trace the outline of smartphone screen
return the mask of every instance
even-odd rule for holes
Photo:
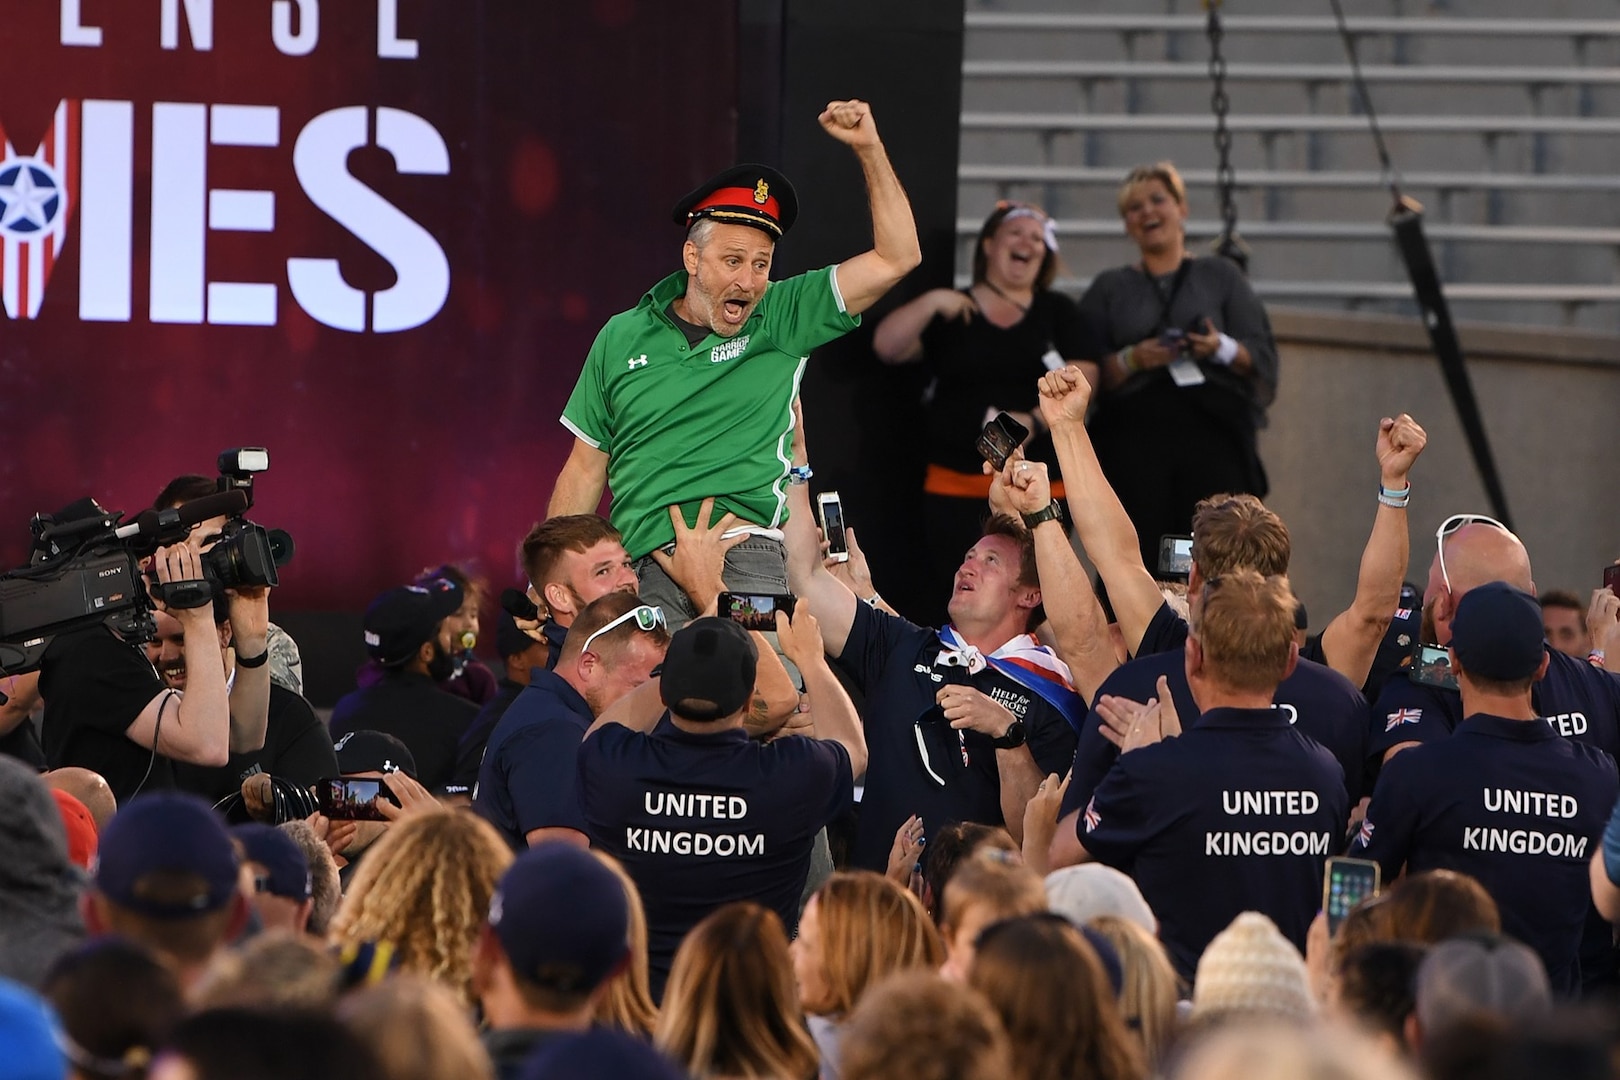
[[[1410,678],[1412,682],[1422,685],[1454,690],[1458,688],[1455,673],[1451,670],[1448,650],[1443,647],[1419,643],[1414,652],[1413,662],[1410,669]]]
[[[382,781],[377,779],[328,778],[317,782],[317,800],[321,813],[329,819],[382,821],[387,820],[377,808],[378,799],[387,798]]]
[[[1167,535],[1160,538],[1158,569],[1160,577],[1184,580],[1189,576],[1192,563],[1192,536]]]
[[[1330,934],[1334,934],[1350,911],[1365,899],[1379,895],[1380,889],[1380,866],[1374,861],[1342,857],[1331,857],[1326,860],[1324,871],[1323,909],[1326,914]]]
[[[791,617],[794,610],[795,596],[783,594],[755,594],[722,592],[718,599],[718,614],[723,618],[729,618],[741,624],[748,630],[775,632],[776,627],[775,615],[779,611]]]
[[[981,456],[997,470],[1004,468],[1007,460],[1029,435],[1028,428],[1003,411],[985,425],[976,443],[976,447]]]
[[[828,556],[840,562],[848,561],[849,555],[840,496],[836,491],[823,492],[818,498],[818,507],[823,534],[828,544]]]
[[[1620,564],[1605,567],[1603,573],[1603,586],[1616,595],[1620,595]]]

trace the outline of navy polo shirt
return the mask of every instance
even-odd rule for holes
[[[1532,705],[1538,716],[1544,717],[1556,734],[1598,747],[1611,757],[1620,757],[1620,677],[1549,647],[1550,662],[1546,676],[1532,687]],[[1463,720],[1460,694],[1456,691],[1417,684],[1406,678],[1390,679],[1372,709],[1370,752],[1375,770],[1390,747],[1407,742],[1428,743],[1446,738]]]
[[[527,833],[536,828],[565,827],[585,833],[585,822],[579,803],[576,762],[581,741],[594,720],[590,706],[574,688],[554,672],[533,668],[530,683],[513,701],[490,734],[479,771],[473,806],[519,851],[527,848]]]
[[[1308,927],[1321,905],[1323,863],[1338,845],[1348,810],[1341,769],[1331,754],[1290,725],[1280,709],[1219,709],[1209,710],[1181,735],[1121,756],[1098,787],[1076,826],[1081,843],[1095,859],[1131,875],[1160,922],[1160,937],[1178,973],[1191,980],[1204,947],[1242,911],[1264,912],[1302,952]]]
[[[818,831],[847,811],[853,799],[853,777],[848,752],[837,742],[794,736],[758,744],[739,727],[703,734],[681,731],[665,717],[652,733],[639,733],[610,722],[583,743],[578,758],[580,797],[591,843],[619,860],[637,884],[646,911],[653,995],[659,1000],[680,940],[703,918],[726,903],[750,899],[776,911],[790,936],[796,930],[799,899],[807,878],[814,839]]]
[[[547,646],[547,652],[546,671],[554,670],[560,657],[562,648],[568,632],[568,628],[561,626],[548,617],[541,623],[540,630]]]
[[[1025,725],[1026,743],[1042,773],[1063,775],[1074,757],[1075,733],[1063,715],[1033,691],[991,667],[972,675],[959,665],[935,664],[945,647],[936,631],[861,603],[837,663],[864,696],[861,712],[868,750],[868,765],[858,830],[851,862],[857,867],[883,871],[897,828],[913,814],[920,814],[929,832],[953,821],[1003,825],[998,769],[992,737],[978,732],[953,730],[935,699],[942,685],[971,685],[1004,706]]]
[[[1140,658],[1183,648],[1190,634],[1189,623],[1166,601],[1155,613],[1146,629],[1134,656]]]
[[[1273,699],[1279,712],[1300,732],[1325,747],[1340,764],[1351,806],[1371,787],[1362,779],[1367,752],[1366,701],[1347,678],[1325,666],[1301,659],[1292,674],[1279,685]],[[1199,713],[1186,680],[1184,646],[1132,661],[1116,669],[1099,688],[1098,697],[1107,694],[1143,703],[1157,694],[1157,678],[1162,675],[1168,678],[1171,694],[1184,726]],[[1094,707],[1088,714],[1076,750],[1071,780],[1060,813],[1066,815],[1084,806],[1120,753],[1102,734],[1102,719]]]
[[[1547,720],[1519,721],[1481,714],[1465,719],[1452,736],[1399,754],[1385,766],[1361,830],[1353,842],[1350,854],[1378,860],[1388,880],[1400,873],[1446,868],[1478,879],[1499,905],[1504,931],[1533,947],[1542,958],[1554,987],[1568,993],[1579,985],[1582,937],[1590,902],[1588,866],[1620,790],[1614,759],[1594,747],[1561,738]]]

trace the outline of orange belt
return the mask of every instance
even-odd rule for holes
[[[987,499],[990,491],[992,478],[981,473],[963,473],[935,464],[929,464],[925,476],[924,491],[930,494],[952,497]],[[1052,498],[1060,499],[1065,497],[1063,482],[1059,479],[1051,482]]]

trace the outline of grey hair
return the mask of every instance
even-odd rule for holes
[[[717,224],[713,218],[704,217],[698,219],[690,228],[687,235],[687,240],[692,242],[700,252],[708,243]]]

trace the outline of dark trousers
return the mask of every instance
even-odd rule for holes
[[[1197,393],[1168,387],[1161,393],[1154,389],[1106,403],[1091,424],[1091,437],[1104,472],[1137,530],[1143,559],[1150,572],[1156,572],[1160,537],[1190,534],[1193,509],[1200,500],[1218,493],[1249,493],[1264,497],[1266,488],[1264,472],[1253,449],[1254,430],[1199,406]],[[1208,394],[1214,388],[1198,388]]]

